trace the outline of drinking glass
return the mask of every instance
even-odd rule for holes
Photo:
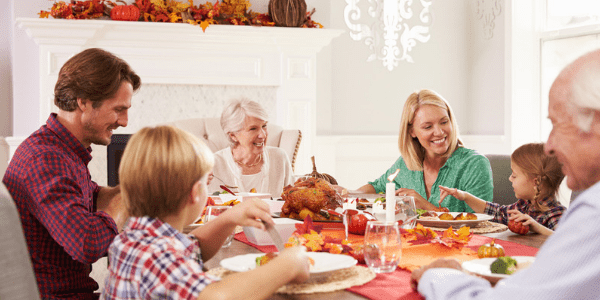
[[[410,196],[396,196],[396,214],[395,221],[402,221],[401,228],[406,229],[410,229],[414,228],[418,216],[414,200],[414,197]]]
[[[364,256],[367,266],[376,273],[386,273],[393,272],[396,268],[401,258],[402,251],[401,236],[397,222],[373,221],[369,221],[365,232],[364,245]]]
[[[231,208],[231,206],[208,206],[206,210],[206,213],[204,217],[204,223],[207,223],[214,219],[227,210]],[[223,243],[222,248],[226,248],[230,246],[232,242],[234,236],[234,232],[232,232]]]

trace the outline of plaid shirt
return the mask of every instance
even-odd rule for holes
[[[106,250],[117,233],[116,224],[108,214],[95,211],[95,200],[100,189],[91,179],[87,165],[91,159],[91,149],[86,149],[56,118],[56,114],[52,114],[45,125],[31,135],[18,147],[5,173],[3,181],[13,198],[17,206],[35,273],[40,293],[43,299],[71,298],[76,299],[97,299],[98,295],[92,293],[98,288],[98,284],[90,278],[91,264],[106,254]]]
[[[495,203],[488,202],[483,212],[494,217],[492,221],[505,224],[508,224],[508,210],[516,209],[522,213],[530,215],[532,218],[540,224],[554,231],[562,215],[566,208],[559,203],[554,197],[550,197],[543,200],[542,203],[550,209],[544,212],[535,209],[535,207],[525,200],[520,199],[516,202],[510,205],[502,205]]]
[[[133,217],[128,220],[125,230],[116,237],[109,249],[109,273],[100,299],[197,299],[201,291],[209,284],[219,279],[202,272],[203,263],[201,259],[199,245],[194,237],[185,235],[179,232],[167,223],[160,220],[148,217]]]

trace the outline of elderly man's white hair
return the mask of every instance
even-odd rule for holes
[[[585,60],[585,64],[581,65],[572,83],[571,90],[571,101],[575,122],[580,129],[585,132],[590,132],[594,117],[595,112],[600,112],[600,51],[598,50],[585,55],[590,59]]]

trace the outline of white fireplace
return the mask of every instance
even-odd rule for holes
[[[94,20],[64,20],[21,18],[16,21],[39,46],[40,80],[39,125],[44,124],[50,112],[58,110],[53,103],[53,91],[60,68],[68,58],[86,48],[99,47],[111,52],[126,60],[142,78],[142,87],[133,97],[128,126],[120,129],[114,133],[132,133],[145,126],[194,117],[218,117],[226,101],[234,97],[246,96],[261,103],[269,111],[270,121],[283,127],[301,129],[303,138],[296,165],[296,174],[309,173],[311,169],[309,158],[315,152],[317,87],[316,68],[316,54],[334,38],[341,34],[343,30],[216,25],[210,25],[204,33],[199,27],[186,24],[175,24]],[[94,146],[90,170],[94,179],[101,185],[106,185],[106,147]],[[12,137],[7,139],[11,155],[24,137]]]

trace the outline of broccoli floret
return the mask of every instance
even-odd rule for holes
[[[495,260],[491,265],[490,268],[492,273],[501,274],[507,274],[509,275],[513,273],[517,270],[517,261],[511,257],[507,256],[503,256],[505,257],[500,257]]]

